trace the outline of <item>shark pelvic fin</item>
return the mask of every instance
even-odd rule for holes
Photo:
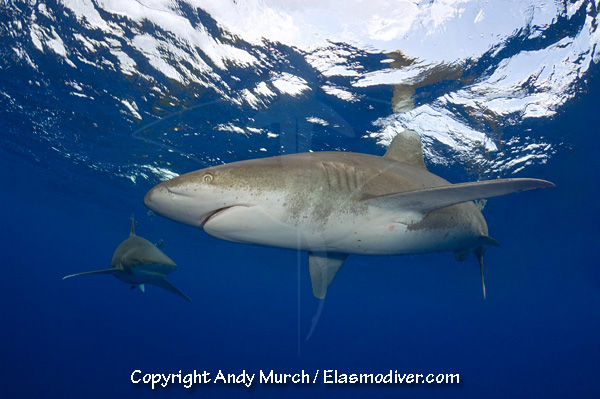
[[[474,253],[477,258],[479,264],[483,294],[484,300],[486,299],[486,289],[484,280],[483,265],[483,256],[485,252],[486,248],[485,246],[482,246],[477,248],[474,252]]]
[[[499,196],[531,189],[539,188],[554,187],[553,183],[544,180],[525,178],[512,178],[447,185],[369,198],[363,198],[364,202],[380,207],[398,209],[402,211],[398,215],[398,222],[406,224],[418,223],[431,211],[453,205],[474,200]]]
[[[163,278],[152,282],[152,284],[153,284],[170,292],[180,296],[187,300],[187,301],[192,302],[192,300],[185,294],[177,288],[171,283],[167,280]]]
[[[315,252],[309,251],[309,270],[314,296],[319,299],[324,299],[326,295],[328,286],[329,286],[348,254],[337,253]]]
[[[455,260],[459,262],[463,262],[467,257],[470,253],[470,251],[466,250],[462,251],[454,251],[454,256]]]
[[[141,283],[143,284],[139,284],[139,288],[142,293],[145,293],[145,284]]]
[[[77,276],[92,274],[113,274],[113,275],[120,270],[115,268],[110,268],[112,269],[108,269],[93,271],[85,272],[69,275],[63,277],[63,280],[69,278]]]
[[[384,156],[386,158],[405,163],[427,170],[426,166],[424,162],[421,140],[419,134],[411,130],[405,130],[405,131],[398,133],[392,140]]]

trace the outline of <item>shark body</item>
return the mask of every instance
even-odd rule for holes
[[[109,269],[86,272],[66,276],[62,279],[78,276],[92,274],[110,274],[133,287],[138,286],[142,292],[145,292],[145,284],[152,284],[178,295],[191,302],[191,299],[168,281],[165,276],[175,270],[177,266],[172,260],[153,244],[149,241],[136,235],[134,229],[134,220],[132,216],[129,237],[120,244],[116,249],[113,255]]]
[[[469,253],[474,253],[479,261],[484,291],[482,258],[487,246],[499,244],[488,236],[488,227],[477,205],[471,201],[529,189],[554,186],[551,182],[535,179],[507,179],[458,184],[452,184],[428,171],[424,163],[420,138],[416,132],[406,131],[395,137],[384,156],[343,152],[326,152],[304,153],[249,160],[211,167],[182,175],[157,185],[145,195],[145,204],[157,213],[177,221],[202,228],[209,234],[222,239],[236,242],[305,250],[309,252],[309,268],[314,296],[324,299],[328,287],[348,254],[387,255],[453,251],[457,260],[464,260]]]

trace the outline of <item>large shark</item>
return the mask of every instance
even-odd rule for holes
[[[484,298],[483,257],[486,247],[499,244],[488,236],[488,227],[479,207],[472,201],[530,189],[555,186],[548,181],[520,178],[453,184],[429,172],[424,163],[420,136],[415,132],[405,131],[394,138],[384,156],[345,152],[324,152],[302,153],[241,161],[212,167],[188,173],[158,184],[146,194],[144,201],[149,208],[162,215],[183,223],[203,228],[208,234],[229,241],[304,250],[308,251],[310,276],[314,295],[322,300],[326,295],[327,289],[348,254],[389,255],[453,251],[456,259],[462,262],[470,252],[475,254],[479,262]]]
[[[133,287],[138,286],[142,292],[145,292],[145,283],[152,284],[178,295],[191,302],[191,299],[168,281],[165,276],[175,270],[177,266],[174,262],[153,244],[147,240],[136,235],[134,229],[134,218],[132,217],[129,237],[120,244],[115,251],[111,263],[112,268],[69,275],[62,279],[66,279],[71,277],[92,274],[110,274]]]

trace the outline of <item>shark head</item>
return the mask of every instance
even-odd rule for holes
[[[240,201],[234,194],[228,195],[232,191],[226,174],[216,168],[208,168],[182,175],[159,184],[150,190],[144,198],[145,206],[166,217],[182,223],[197,227],[203,227],[211,217],[234,206],[244,206],[244,200]]]
[[[285,168],[280,167],[276,157],[258,160],[251,160],[238,162],[234,165],[219,165],[184,174],[159,184],[150,190],[143,199],[146,206],[161,215],[179,222],[204,229],[210,232],[210,225],[216,225],[212,222],[218,219],[222,221],[225,214],[239,213],[248,208],[258,211],[265,206],[264,197],[282,190],[286,185]]]

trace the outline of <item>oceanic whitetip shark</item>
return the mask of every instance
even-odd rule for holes
[[[177,266],[172,260],[153,244],[147,240],[136,235],[134,229],[134,218],[132,217],[129,237],[118,246],[115,251],[109,269],[86,272],[66,276],[62,279],[78,276],[92,274],[109,274],[113,275],[123,282],[132,285],[132,288],[138,286],[142,292],[145,292],[145,283],[152,284],[178,295],[191,302],[191,299],[168,281],[165,276],[175,270]]]
[[[488,226],[479,208],[473,201],[530,189],[555,186],[548,181],[524,178],[506,179],[453,184],[429,172],[424,163],[420,137],[416,132],[405,131],[394,138],[384,156],[345,152],[327,152],[301,153],[241,161],[212,167],[188,173],[158,184],[146,194],[144,201],[149,208],[162,215],[183,223],[203,228],[210,235],[230,241],[295,249],[309,251],[309,269],[314,295],[322,300],[326,295],[327,289],[348,254],[389,255],[453,251],[456,259],[461,261],[473,252],[479,261],[484,298],[483,256],[487,246],[499,244],[488,236]]]

